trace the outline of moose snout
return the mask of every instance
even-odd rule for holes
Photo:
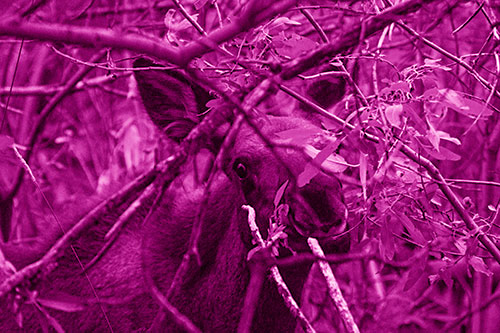
[[[290,212],[294,226],[297,232],[305,237],[312,237],[325,238],[334,236],[340,234],[346,230],[346,208],[338,185],[329,182],[333,184],[329,187],[322,183],[312,182],[299,189],[295,192],[288,195],[292,203]]]

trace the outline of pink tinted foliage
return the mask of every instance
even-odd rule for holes
[[[158,313],[161,295],[202,330],[237,329],[240,317],[249,317],[260,330],[293,330],[297,325],[266,278],[251,291],[257,300],[244,307],[252,264],[267,270],[276,260],[309,323],[318,331],[354,331],[354,325],[343,325],[324,278],[306,247],[305,236],[320,236],[352,315],[360,331],[498,331],[498,208],[500,127],[498,123],[498,64],[495,44],[498,9],[494,2],[453,2],[409,0],[393,4],[369,1],[310,2],[276,1],[118,2],[112,6],[102,1],[17,1],[15,6],[0,4],[4,17],[0,25],[2,77],[0,88],[0,227],[6,259],[0,257],[0,295],[9,312],[1,311],[13,331],[21,321],[29,328],[55,329],[80,330],[108,327],[97,302],[68,245],[72,243],[84,264],[91,264],[88,274],[115,331],[188,325],[183,316]],[[84,214],[131,181],[136,186],[97,218],[105,226],[83,229],[61,247],[62,258],[41,261],[39,271],[20,276],[17,292],[4,286],[23,267],[40,259],[60,235],[59,222],[66,232]],[[256,206],[257,221],[264,236],[273,239],[268,248],[254,247],[240,205],[250,203]],[[170,71],[130,71],[132,60],[145,54]],[[343,239],[327,232],[341,229],[344,220],[349,225]],[[349,253],[338,252],[338,243],[350,239]],[[190,262],[182,275],[177,273],[187,251]],[[190,64],[186,75],[169,69]],[[163,179],[167,185],[149,185],[154,177]],[[207,192],[201,184],[209,179],[215,185]],[[291,257],[266,257],[284,252]],[[142,66],[157,66],[145,60]]]

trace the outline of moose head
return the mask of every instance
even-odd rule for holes
[[[172,303],[204,330],[213,331],[235,330],[237,326],[248,282],[247,254],[254,246],[243,205],[248,204],[255,208],[257,224],[262,234],[267,238],[271,219],[285,206],[288,213],[283,222],[289,244],[304,250],[305,236],[318,236],[324,239],[337,235],[345,229],[345,206],[342,200],[340,183],[336,178],[320,173],[302,187],[297,186],[296,180],[310,161],[301,149],[270,147],[264,139],[285,142],[284,136],[296,133],[317,133],[321,130],[303,119],[256,114],[252,120],[253,127],[246,123],[237,129],[236,139],[230,145],[222,159],[221,167],[211,166],[212,183],[203,185],[199,177],[203,172],[199,170],[218,153],[223,139],[216,130],[203,151],[186,162],[181,173],[168,187],[145,229],[143,261],[156,284],[166,293],[184,254],[188,249],[189,240],[194,221],[201,214],[201,237],[198,245],[201,264],[195,272],[190,272],[190,278],[173,297]],[[146,110],[157,126],[176,141],[180,141],[200,119],[210,95],[201,87],[178,71],[152,71],[138,71],[135,75]],[[264,286],[254,322],[254,329],[290,331],[295,324],[273,284],[268,281]],[[281,270],[293,294],[299,297],[308,267],[296,267]],[[141,67],[152,67],[152,63],[140,59],[135,65]],[[199,206],[208,192],[209,197],[201,212]],[[276,198],[279,188],[284,189],[282,198]]]
[[[116,331],[130,331],[151,328],[166,331],[182,330],[170,316],[157,315],[158,308],[150,293],[153,285],[171,304],[203,331],[214,332],[235,331],[238,327],[250,278],[248,255],[255,246],[249,226],[247,211],[241,207],[250,204],[256,211],[255,221],[264,238],[279,238],[281,246],[273,246],[279,257],[306,250],[306,237],[317,236],[331,252],[339,248],[332,240],[346,229],[346,209],[342,198],[340,182],[335,177],[319,171],[319,165],[314,165],[311,156],[329,141],[321,137],[322,129],[304,119],[287,116],[272,116],[256,112],[236,128],[225,123],[206,135],[206,140],[191,147],[187,158],[171,182],[165,183],[157,198],[131,221],[102,258],[86,272],[88,277],[84,278],[70,251],[58,261],[58,268],[38,286],[40,304],[49,304],[46,299],[63,299],[71,305],[53,306],[40,317],[40,306],[24,305],[26,327],[35,328],[48,316],[66,329],[80,331],[101,331],[110,326]],[[207,111],[206,104],[214,97],[181,70],[161,70],[148,60],[138,59],[133,66],[152,68],[134,72],[141,98],[148,114],[160,130],[176,143],[182,143]],[[251,325],[253,331],[293,331],[296,323],[271,280],[265,279]],[[98,221],[74,246],[83,264],[90,261],[104,243],[102,236],[117,218]],[[285,282],[295,298],[299,299],[310,265],[303,264],[279,268]],[[200,226],[196,246],[198,255],[174,290],[169,290],[190,245],[194,226]],[[305,181],[296,182],[307,168],[318,169]],[[215,113],[232,108],[220,101],[210,112]],[[15,326],[12,319],[5,320],[6,329]],[[233,133],[233,140],[225,139],[228,133]],[[322,166],[336,163],[326,160]]]

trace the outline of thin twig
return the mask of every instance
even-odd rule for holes
[[[401,142],[400,151],[411,160],[424,168],[436,183],[452,206],[465,223],[469,231],[474,232],[480,241],[497,262],[500,263],[500,251],[492,240],[477,224],[469,213],[464,207],[460,198],[451,188],[437,167],[428,159],[415,152],[412,148]],[[289,88],[280,85],[281,90],[305,103],[317,112],[330,119],[336,122],[348,130],[354,130],[355,126],[341,118],[330,113],[308,99]],[[363,134],[364,138],[375,143],[382,142],[378,136],[365,132]],[[399,138],[393,138],[395,141]]]
[[[66,85],[38,85],[34,86],[19,86],[13,87],[10,93],[9,88],[0,88],[0,96],[11,94],[13,96],[48,96],[53,95],[65,89]],[[128,77],[132,73],[128,72],[119,72],[113,75],[105,75],[83,80],[78,82],[71,91],[79,91],[89,87],[99,86],[106,83],[111,83],[115,82],[119,78]]]
[[[286,305],[289,309],[293,316],[297,318],[303,329],[307,332],[316,332],[300,308],[297,303],[293,298],[290,291],[284,281],[276,265],[272,265],[270,269],[271,275],[273,279],[276,283],[278,288],[278,291],[282,297]],[[248,211],[248,222],[253,238],[257,243],[260,247],[264,248],[268,246],[261,235],[258,227],[255,220],[255,211],[252,206],[244,205],[243,204],[242,208]]]
[[[87,271],[97,263],[107,251],[119,236],[120,232],[133,215],[139,208],[144,206],[146,200],[148,200],[157,192],[158,188],[158,184],[153,183],[149,185],[131,205],[123,212],[110,229],[106,234],[104,238],[106,242],[100,249],[98,253],[85,265],[84,271]]]
[[[280,75],[282,79],[287,80],[294,78],[296,75],[308,70],[341,53],[344,52],[357,45],[362,41],[360,37],[367,38],[391,24],[399,17],[409,14],[416,11],[425,5],[433,2],[436,0],[409,0],[400,3],[385,10],[379,14],[370,17],[365,21],[355,26],[350,30],[345,33],[336,40],[318,47],[315,51],[302,56],[298,57],[283,67],[283,71]]]
[[[201,333],[201,330],[186,316],[179,311],[176,307],[172,305],[159,289],[157,288],[152,279],[150,274],[145,274],[146,283],[150,290],[151,294],[158,304],[160,304],[163,309],[170,313],[172,319],[181,327],[186,331],[192,333]],[[155,318],[155,322],[159,322],[164,319],[163,311],[159,310],[157,318]],[[157,328],[152,326],[152,328]]]
[[[494,91],[496,96],[500,98],[500,92],[496,89],[497,88],[484,78],[471,66],[460,58],[449,52],[422,36],[413,29],[405,24],[401,22],[397,22],[398,26],[399,26],[406,31],[411,35],[419,39],[425,44],[433,49],[437,51],[446,57],[455,62],[462,67],[468,72],[480,83],[487,89],[491,91]]]
[[[68,94],[76,85],[79,82],[93,69],[90,67],[80,67],[76,73],[70,78],[64,89],[54,95],[50,101],[44,107],[40,112],[40,115],[28,140],[27,149],[24,159],[28,164],[33,151],[33,149],[38,138],[44,129],[46,121],[49,116],[55,108]],[[16,178],[16,181],[6,198],[14,198],[21,186],[23,181],[25,169],[24,168],[20,168]],[[104,51],[100,51],[92,57],[90,61],[95,62],[99,60],[104,55]]]
[[[180,0],[172,0],[172,2],[177,8],[185,19],[197,30],[200,35],[204,36],[208,35],[207,34],[201,26],[196,21],[187,11],[184,7],[179,1]]]
[[[159,172],[159,170],[152,170],[149,172],[140,176],[126,186],[120,191],[101,203],[88,213],[56,242],[41,259],[25,267],[13,275],[3,281],[0,285],[0,298],[17,286],[25,281],[29,280],[38,275],[42,272],[46,274],[50,273],[56,266],[51,264],[63,255],[66,248],[96,221],[96,217],[104,215],[114,210],[118,207],[134,193],[138,193],[153,181]]]
[[[325,261],[319,261],[320,268],[326,280],[330,297],[334,302],[344,323],[344,325],[348,332],[353,333],[359,333],[359,329],[356,324],[347,304],[343,296],[340,288],[338,284],[331,268],[329,264]],[[315,238],[308,238],[307,243],[308,241],[309,246],[314,254],[320,257],[325,257],[324,253],[318,242]]]
[[[134,51],[146,54],[179,66],[184,67],[193,59],[217,48],[220,44],[253,27],[258,25],[272,17],[285,11],[295,5],[296,0],[283,0],[275,2],[250,1],[246,8],[239,17],[232,18],[230,23],[193,42],[182,47],[176,48],[166,45],[163,41],[151,39],[135,34],[111,31],[107,29],[95,28],[58,24],[45,24],[22,21],[18,19],[5,20],[0,22],[0,35],[28,38],[96,47],[109,47]]]

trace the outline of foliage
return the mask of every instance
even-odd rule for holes
[[[432,1],[417,12],[400,15],[374,33],[359,36],[356,44],[330,57],[321,57],[320,47],[342,42],[360,22],[367,22],[385,8],[375,1],[332,2],[310,1],[249,28],[242,25],[234,38],[209,47],[213,50],[191,60],[189,66],[202,72],[219,98],[207,104],[214,110],[227,95],[242,98],[262,88],[264,97],[258,107],[272,114],[299,114],[321,124],[329,133],[326,137],[308,130],[277,133],[279,143],[302,145],[313,159],[298,179],[305,184],[318,172],[317,165],[340,177],[349,211],[351,253],[335,258],[335,270],[356,322],[362,331],[467,330],[481,332],[498,330],[498,265],[479,237],[484,234],[496,241],[498,232],[500,134],[497,86],[500,68],[496,45],[498,8],[488,2]],[[54,226],[54,214],[70,222],[74,217],[71,212],[108,195],[170,154],[170,143],[161,138],[141,110],[129,70],[136,51],[130,47],[106,49],[106,58],[67,94],[45,121],[42,111],[76,71],[100,49],[97,37],[92,48],[78,33],[73,43],[50,36],[51,46],[39,41],[36,32],[22,40],[2,38],[0,52],[3,75],[0,102],[2,107],[0,195],[3,233],[18,241],[28,242]],[[126,1],[113,4],[103,1],[49,1],[29,14],[30,20],[48,26],[84,27],[99,37],[103,28],[181,48],[199,39],[201,34],[222,29],[246,11],[245,5],[235,1],[183,1],[183,5],[204,31],[195,27],[175,4],[168,1],[134,3]],[[462,212],[453,202],[424,164],[405,155],[406,148],[433,162],[452,190],[460,196]],[[18,174],[23,167],[12,147],[14,143],[29,165],[37,182],[25,178],[20,189],[16,189]],[[293,62],[307,63],[307,58],[317,61],[299,76],[285,80],[280,74],[293,68]],[[19,1],[14,7],[5,7],[4,22],[28,9],[30,1]],[[280,84],[310,98],[315,105],[305,105],[285,93]],[[332,329],[324,323],[328,310],[316,311],[319,329]],[[472,230],[462,216],[467,213],[477,226]],[[32,137],[36,143],[31,158],[26,158]],[[267,91],[262,85],[268,78],[272,83]],[[0,35],[16,35],[7,31],[0,26]],[[331,115],[317,115],[318,106]],[[13,231],[4,226],[8,219]],[[253,6],[265,5],[250,0]],[[311,136],[316,142],[308,146]]]

